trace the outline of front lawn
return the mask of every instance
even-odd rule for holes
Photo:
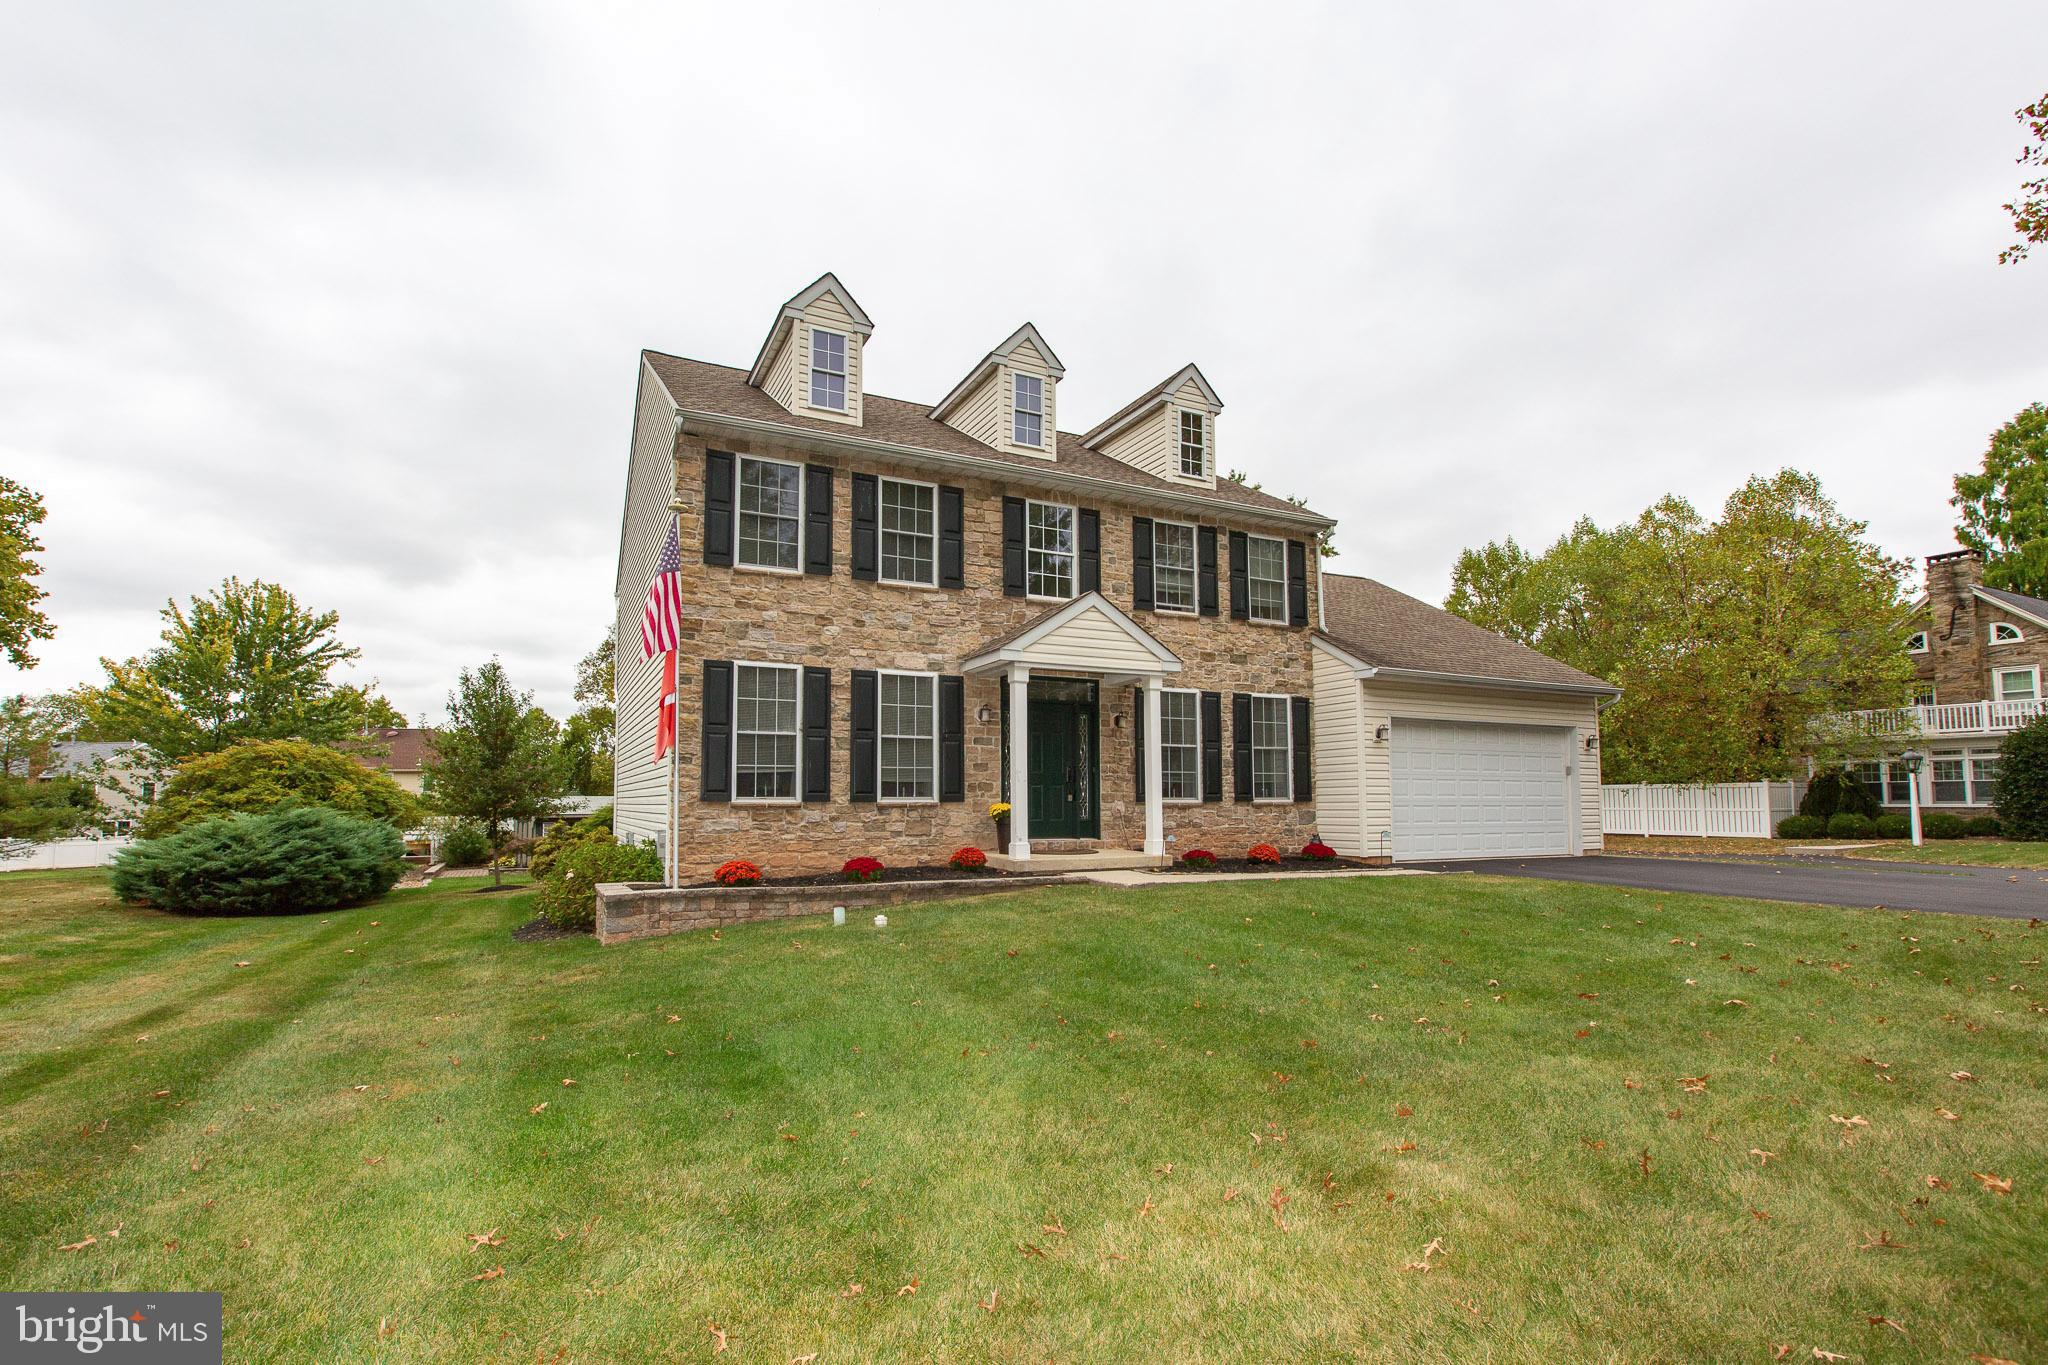
[[[1918,849],[1907,840],[1877,841],[1821,838],[1800,840],[1605,835],[1602,852],[1618,856],[1795,856],[1802,850],[1840,845],[1855,845],[1827,855],[1955,865],[1980,865],[2048,869],[2048,842],[1974,838],[1943,840],[1926,839]]]
[[[2048,869],[2048,842],[2025,842],[1990,839],[1926,841],[1916,849],[1910,842],[1893,841],[1855,850],[1851,856],[1901,861],[2008,867],[2026,869]]]
[[[1050,890],[890,911],[890,928],[789,921],[604,948],[584,939],[515,943],[529,894],[478,895],[468,880],[395,895],[364,910],[268,921],[181,920],[110,904],[98,873],[0,877],[0,1282],[14,1289],[224,1289],[229,1359],[614,1361],[726,1359],[1269,1360],[1676,1359],[1811,1360],[1815,1346],[1858,1360],[2043,1359],[2042,1272],[2048,1253],[2048,1015],[2039,1011],[2043,936],[2015,922],[1781,906],[1478,876]]]

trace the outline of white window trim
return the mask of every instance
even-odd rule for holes
[[[731,700],[731,734],[728,788],[731,804],[754,806],[793,806],[801,803],[803,788],[804,728],[802,667],[798,665],[756,660],[734,660]],[[796,756],[793,794],[788,797],[742,797],[738,795],[738,758],[740,729],[738,712],[740,672],[742,668],[779,670],[796,674],[797,721],[794,735]]]
[[[891,669],[877,669],[875,732],[876,740],[876,760],[875,787],[877,804],[906,806],[938,804],[939,793],[941,753],[939,688],[937,672]],[[887,676],[919,677],[932,679],[932,722],[930,734],[932,745],[931,781],[933,794],[929,797],[886,797],[881,795],[882,777],[881,753],[884,736],[881,724],[882,705],[880,679]]]
[[[1249,719],[1252,727],[1251,744],[1253,803],[1263,805],[1293,803],[1292,772],[1293,764],[1292,697],[1285,694],[1261,694],[1253,693]],[[1257,703],[1261,700],[1279,701],[1287,735],[1282,747],[1283,759],[1282,771],[1285,777],[1285,796],[1260,797],[1256,794],[1257,772]]]
[[[878,475],[876,494],[876,557],[877,581],[886,585],[918,589],[936,589],[939,572],[940,544],[940,502],[938,484],[923,481]],[[932,510],[931,553],[932,575],[930,581],[908,580],[888,577],[880,571],[886,559],[882,540],[885,530],[881,524],[883,487],[889,483],[928,488],[932,494]]]
[[[1992,701],[1997,702],[2012,702],[2041,699],[2040,679],[2040,670],[2037,665],[1996,667],[1992,672]],[[2032,696],[2026,698],[2009,698],[2003,695],[2003,679],[2007,674],[2028,673],[2031,679]]]
[[[1161,688],[1162,700],[1168,695],[1184,695],[1194,698],[1194,714],[1195,732],[1194,753],[1195,795],[1191,797],[1168,797],[1164,795],[1165,769],[1163,757],[1164,709],[1163,703],[1161,710],[1161,734],[1159,738],[1162,752],[1161,775],[1161,802],[1166,805],[1187,806],[1200,805],[1203,801],[1203,739],[1200,689]]]
[[[1190,616],[1199,614],[1201,588],[1200,543],[1199,527],[1195,524],[1154,518],[1154,588],[1153,599],[1155,612]],[[1190,533],[1190,547],[1193,558],[1191,606],[1186,607],[1169,607],[1160,605],[1157,584],[1158,565],[1157,532],[1159,526],[1172,526],[1185,527]]]
[[[803,575],[806,550],[805,524],[807,509],[807,491],[804,467],[800,462],[744,454],[735,456],[733,471],[732,510],[733,566],[737,571],[788,576]],[[745,563],[741,556],[741,519],[744,514],[740,501],[743,470],[746,463],[779,465],[796,471],[797,507],[795,516],[797,527],[797,563],[793,568],[777,566]]]
[[[1914,654],[1920,654],[1927,653],[1929,649],[1928,634],[1924,629],[1907,637],[1906,646],[1906,652]]]
[[[1048,382],[1043,376],[1028,374],[1021,371],[1011,371],[1010,417],[1011,421],[1011,444],[1020,448],[1042,450],[1046,448],[1045,433],[1047,414],[1046,398]],[[1020,409],[1018,403],[1020,383],[1026,379],[1034,380],[1039,384],[1038,411],[1040,438],[1035,444],[1017,438],[1017,420]]]
[[[1247,619],[1251,624],[1286,627],[1289,623],[1289,587],[1287,556],[1287,544],[1286,539],[1247,533],[1247,599],[1251,597],[1250,586],[1253,578],[1250,571],[1251,557],[1251,543],[1259,541],[1266,541],[1280,546],[1280,615],[1276,618],[1262,618],[1253,614],[1249,599],[1247,605]]]
[[[853,400],[853,385],[851,374],[854,353],[852,336],[837,329],[812,325],[809,329],[805,360],[805,405],[815,410],[840,413],[850,413]],[[815,376],[821,373],[829,375],[836,372],[825,370],[821,371],[817,365],[816,338],[820,335],[838,337],[842,344],[842,370],[837,373],[842,382],[844,401],[838,408],[816,402]]]
[[[1073,601],[1080,596],[1079,581],[1079,508],[1077,504],[1066,504],[1027,498],[1025,508],[1025,569],[1026,599],[1045,602],[1062,602]],[[1068,511],[1071,518],[1073,548],[1070,553],[1072,569],[1071,578],[1073,590],[1065,596],[1055,596],[1031,592],[1031,511],[1032,507],[1046,507]]]
[[[1954,750],[1929,754],[1925,767],[1927,778],[1927,798],[1925,804],[1929,806],[1960,807],[1972,805],[1970,753],[1966,750]],[[1964,794],[1963,800],[1942,800],[1935,795],[1937,787],[1934,771],[1934,764],[1945,761],[1959,761],[1962,767]]]
[[[1997,645],[2024,642],[2025,637],[2024,632],[2018,626],[2008,622],[1992,622],[1988,628],[1988,642],[1993,645]],[[2002,635],[2001,632],[2010,632]]]
[[[1174,436],[1174,468],[1176,476],[1185,480],[1206,482],[1210,475],[1210,454],[1213,420],[1210,414],[1199,409],[1175,408]],[[1191,474],[1186,471],[1184,458],[1185,444],[1183,423],[1189,415],[1199,419],[1202,429],[1200,472]]]

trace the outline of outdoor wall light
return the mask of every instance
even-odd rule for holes
[[[1387,741],[1390,729],[1390,725],[1382,723],[1375,729],[1375,738],[1376,742],[1383,743]]]
[[[984,703],[977,708],[976,717],[981,724],[989,724],[994,718],[994,712],[992,708]]]
[[[1117,712],[1112,714],[1112,728],[1120,730],[1124,727],[1125,719],[1123,712]]]
[[[1593,752],[1597,750],[1598,746],[1598,734],[1596,733],[1586,735],[1584,747],[1587,752]]]

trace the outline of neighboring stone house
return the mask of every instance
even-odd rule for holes
[[[1321,783],[1338,779],[1317,748],[1315,634],[1325,615],[1318,538],[1335,523],[1314,511],[1218,475],[1222,399],[1195,365],[1184,366],[1078,436],[1057,429],[1062,362],[1028,322],[977,362],[936,405],[879,396],[863,382],[873,322],[829,273],[781,307],[750,369],[642,352],[616,584],[618,627],[616,821],[621,837],[654,841],[686,879],[743,856],[779,873],[830,871],[862,853],[896,866],[943,863],[957,847],[980,846],[1000,865],[1089,849],[1154,863],[1198,846],[1232,857],[1263,841],[1292,854],[1318,832]],[[664,662],[633,647],[672,516],[681,543],[677,809],[671,834],[669,764],[653,762]],[[1369,821],[1335,821],[1346,853],[1382,852]],[[987,811],[999,799],[1013,805],[1004,844]]]
[[[2000,747],[2005,735],[2043,713],[2042,673],[2048,670],[2048,601],[1982,585],[1983,556],[1971,549],[1930,556],[1926,561],[1927,584],[1904,644],[1914,664],[1915,703],[1907,708],[1857,713],[1857,731],[1878,741],[1882,754],[1859,765],[1861,778],[1884,805],[1901,808],[1910,805],[1910,771],[1899,755],[1911,749],[1927,756],[1919,777],[1919,804],[1971,814],[1989,807],[1995,794]]]

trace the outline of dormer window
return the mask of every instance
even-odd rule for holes
[[[1206,465],[1206,414],[1182,409],[1180,413],[1179,470],[1184,477],[1199,478],[1204,477]]]
[[[1928,641],[1927,632],[1921,631],[1909,636],[1905,645],[1907,652],[1912,653],[1926,653],[1928,649]]]
[[[1017,374],[1013,376],[1013,441],[1016,445],[1037,448],[1043,446],[1044,400],[1044,381],[1040,376]]]
[[[810,399],[811,406],[837,412],[845,412],[847,405],[847,339],[844,334],[814,327],[811,332]]]
[[[2000,644],[2021,642],[2024,638],[2023,632],[2016,626],[2006,622],[1993,622],[1989,629],[1989,641],[1993,644]]]

